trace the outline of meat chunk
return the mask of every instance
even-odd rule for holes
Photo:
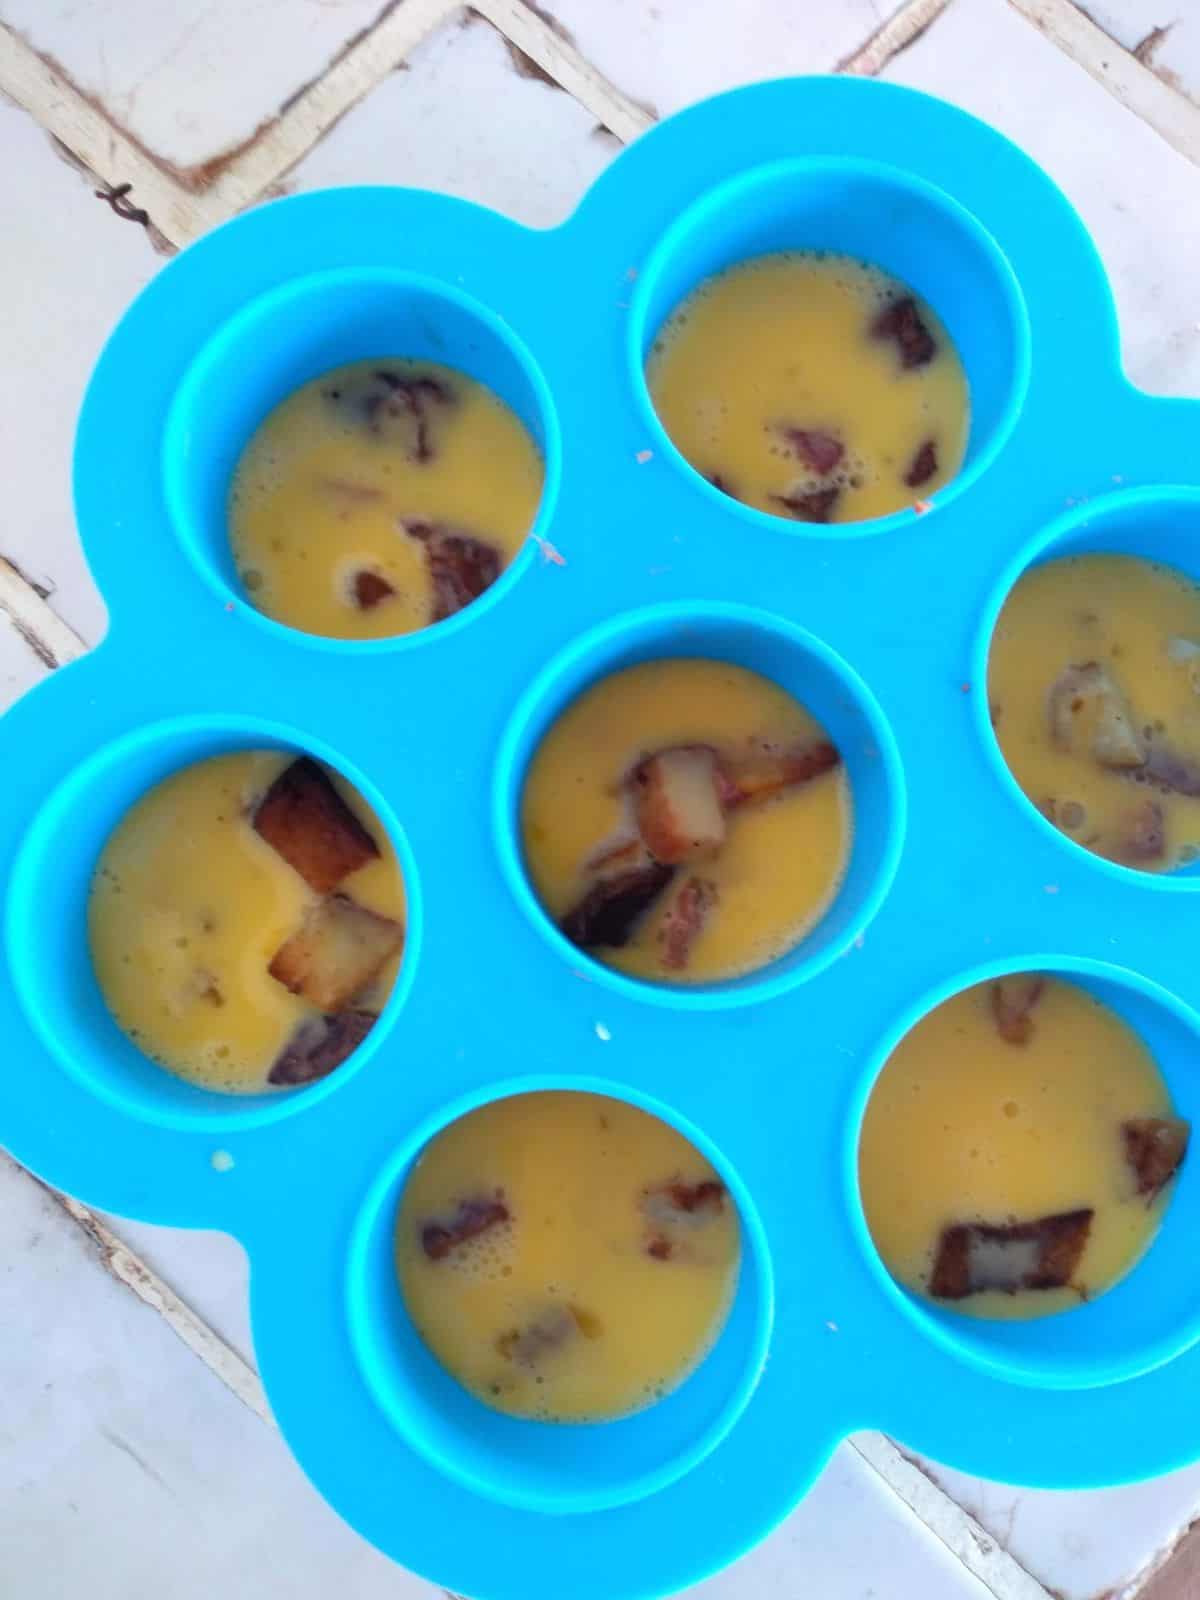
[[[1179,1117],[1151,1117],[1126,1120],[1121,1127],[1126,1160],[1134,1175],[1138,1194],[1152,1199],[1174,1175],[1183,1161],[1190,1140],[1190,1122]]]
[[[394,586],[382,575],[370,569],[360,569],[354,573],[352,588],[353,602],[359,610],[370,610],[396,592]]]
[[[845,447],[841,439],[829,432],[817,429],[799,428],[780,423],[774,430],[787,444],[790,450],[816,474],[824,476],[833,471],[843,459]]]
[[[722,799],[727,809],[734,809],[742,804],[763,800],[784,789],[805,784],[840,765],[841,758],[837,747],[828,740],[817,740],[810,744],[783,752],[765,751],[746,759],[724,759],[721,764]]]
[[[1147,756],[1146,744],[1134,721],[1130,707],[1108,669],[1097,661],[1071,665],[1058,676],[1048,693],[1047,711],[1052,741],[1061,750],[1087,753],[1100,765],[1110,770],[1127,771],[1144,766]]]
[[[771,494],[772,501],[783,508],[796,520],[818,524],[829,523],[841,494],[840,486],[834,486],[806,492],[800,491],[783,495]]]
[[[435,453],[431,433],[431,412],[438,407],[450,407],[455,398],[447,385],[430,374],[413,375],[388,369],[379,369],[372,374],[373,383],[364,398],[364,412],[371,432],[382,433],[388,419],[404,419],[410,425],[412,438],[408,453],[413,461],[424,464],[433,459]]]
[[[906,370],[918,368],[929,364],[937,353],[937,344],[921,316],[913,296],[904,296],[893,300],[878,313],[870,327],[871,336],[878,340],[892,340],[896,345],[902,368]]]
[[[645,1246],[646,1252],[653,1260],[668,1261],[685,1252],[684,1237],[688,1232],[703,1227],[724,1211],[726,1192],[724,1184],[716,1179],[706,1179],[691,1183],[676,1179],[666,1184],[647,1190],[643,1198],[642,1208],[650,1227]]]
[[[684,970],[688,966],[693,945],[705,926],[709,914],[718,902],[718,890],[713,882],[690,876],[675,892],[665,916],[661,933],[663,944],[663,965],[672,970]]]
[[[671,881],[676,869],[669,865],[655,861],[648,862],[605,875],[589,887],[581,899],[562,919],[560,926],[565,936],[578,946],[585,948],[599,947],[620,948],[627,944],[638,924]]]
[[[322,1011],[336,1013],[348,1006],[403,944],[404,932],[402,924],[368,910],[343,894],[330,896],[309,910],[300,928],[278,949],[268,969],[272,977]]]
[[[1192,797],[1200,796],[1200,764],[1183,755],[1161,740],[1155,739],[1148,744],[1144,769],[1145,775],[1164,790]]]
[[[335,888],[345,876],[379,856],[378,846],[316,762],[303,756],[290,764],[274,781],[258,805],[253,818],[254,829],[293,867],[316,892],[324,894]]]
[[[938,472],[938,457],[935,439],[927,438],[922,443],[913,457],[904,475],[904,483],[910,487],[919,487],[933,477]]]
[[[570,1304],[549,1306],[523,1328],[511,1328],[496,1340],[496,1351],[505,1359],[526,1368],[538,1368],[547,1356],[560,1349],[578,1335],[592,1340],[602,1336],[603,1324],[599,1317],[584,1308]]]
[[[726,824],[718,787],[718,760],[715,750],[708,746],[693,745],[669,748],[642,760],[634,770],[631,781],[637,825],[646,846],[658,862],[674,865],[713,854],[725,840]]]
[[[719,1212],[723,1210],[726,1191],[724,1183],[716,1179],[705,1179],[690,1184],[680,1180],[675,1180],[652,1193],[667,1200],[673,1211],[693,1215],[704,1211]]]
[[[439,1261],[445,1259],[458,1246],[509,1220],[511,1215],[501,1190],[491,1197],[472,1197],[461,1202],[452,1217],[445,1221],[435,1220],[424,1224],[421,1230],[421,1245],[426,1255],[432,1260]]]
[[[995,1225],[976,1223],[957,1223],[944,1228],[930,1281],[930,1294],[939,1299],[960,1299],[989,1289],[1013,1293],[1021,1289],[1044,1290],[1063,1287],[1071,1283],[1087,1242],[1094,1213],[1091,1207],[1046,1216],[1030,1222]]]
[[[312,1018],[301,1023],[273,1064],[268,1075],[268,1083],[278,1086],[293,1086],[312,1082],[329,1075],[349,1057],[367,1035],[377,1019],[377,1014],[364,1010],[347,1010],[338,1014]]]
[[[457,613],[483,594],[499,576],[503,566],[501,554],[497,547],[466,531],[450,525],[410,517],[403,522],[404,530],[423,545],[433,590],[433,609],[431,621],[436,623]]]
[[[1010,1045],[1021,1046],[1027,1045],[1034,1031],[1032,1012],[1045,990],[1045,979],[1039,973],[1008,975],[992,984],[990,994],[991,1008],[998,1034]]]
[[[1148,797],[1129,810],[1123,819],[1118,845],[1123,859],[1135,864],[1141,864],[1164,859],[1166,854],[1165,818],[1162,805]]]

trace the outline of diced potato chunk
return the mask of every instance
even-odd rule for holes
[[[272,977],[322,1011],[334,1013],[343,1010],[377,974],[388,959],[402,947],[404,931],[399,923],[370,911],[343,895],[332,895],[309,910],[301,927],[278,950],[268,968]]]
[[[298,1027],[269,1070],[268,1083],[279,1086],[292,1086],[313,1082],[330,1074],[348,1058],[367,1035],[377,1019],[375,1012],[353,1009],[333,1015],[309,1018]]]
[[[1138,1193],[1152,1198],[1172,1178],[1184,1159],[1190,1139],[1190,1122],[1177,1116],[1128,1119],[1122,1125],[1122,1134],[1127,1162],[1135,1177]]]
[[[1099,765],[1112,770],[1133,770],[1144,765],[1147,753],[1145,742],[1133,719],[1133,714],[1123,693],[1107,668],[1099,662],[1092,661],[1067,667],[1055,681],[1049,692],[1047,710],[1052,740],[1059,749],[1087,752]]]
[[[379,856],[378,845],[337,792],[336,788],[317,763],[306,756],[291,763],[276,779],[259,803],[252,822],[256,831],[294,868],[317,893],[328,894],[350,873]]]
[[[1094,1213],[1091,1207],[1045,1216],[1029,1222],[994,1225],[978,1223],[954,1223],[943,1230],[930,1283],[930,1293],[937,1298],[960,1299],[981,1291],[996,1290],[1012,1293],[1022,1289],[1043,1290],[1064,1287],[1072,1282],[1087,1242]]]
[[[1032,1012],[1045,990],[1045,979],[1040,973],[1010,974],[992,984],[991,991],[991,1007],[997,1031],[1006,1042],[1015,1046],[1024,1046],[1030,1041],[1034,1027]]]
[[[637,825],[648,849],[660,863],[674,865],[712,854],[724,843],[726,823],[718,786],[718,759],[715,751],[709,746],[695,745],[670,748],[644,759],[633,772],[633,790]]]
[[[655,861],[647,861],[613,873],[608,873],[590,886],[583,896],[561,921],[561,929],[568,939],[583,948],[599,947],[620,948],[627,944],[637,925],[672,880],[676,869]]]

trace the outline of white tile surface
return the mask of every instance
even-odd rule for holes
[[[783,75],[829,71],[853,52],[898,8],[892,0],[841,0],[837,4],[781,5],[778,0],[742,0],[736,8],[736,26],[730,26],[731,6],[724,0],[554,0],[549,10],[569,30],[583,54],[627,94],[664,115],[694,101],[737,85]]]
[[[1163,394],[1200,394],[1200,306],[1194,285],[1200,280],[1200,214],[1197,167],[1164,142],[1002,0],[956,0],[933,27],[886,70],[886,77],[942,96],[987,119],[1022,146],[1050,172],[1080,212],[1107,263],[1121,318],[1126,365],[1131,377],[1144,388]]]
[[[308,1486],[274,1428],[261,1422],[193,1358],[161,1321],[99,1267],[82,1233],[31,1180],[0,1155],[0,1306],[0,1592],[12,1600],[204,1600],[212,1596],[321,1600],[332,1592],[362,1600],[434,1600],[441,1592],[397,1568],[352,1533]]]
[[[610,161],[618,148],[612,138],[596,131],[596,120],[561,90],[519,73],[502,37],[486,20],[452,20],[411,53],[408,70],[392,74],[330,133],[285,179],[285,188],[305,189],[352,182],[400,184],[436,188],[456,196],[485,203],[529,225],[550,226],[569,214],[595,175]]]
[[[968,1509],[1026,1569],[1041,1579],[1062,1600],[1095,1600],[1118,1595],[1160,1552],[1174,1544],[1179,1534],[1200,1512],[1200,1465],[1146,1483],[1084,1493],[1033,1492],[968,1476],[926,1463],[926,1470],[955,1499]]]
[[[1140,58],[1164,80],[1200,104],[1200,11],[1191,0],[1179,0],[1157,7],[1148,7],[1145,0],[1079,0],[1080,8],[1114,39],[1131,51],[1141,46]]]
[[[687,1600],[746,1600],[797,1596],[816,1600],[989,1600],[989,1591],[968,1573],[924,1527],[915,1521],[850,1446],[842,1446],[800,1508],[755,1551],[721,1575],[687,1591]]]
[[[347,1529],[306,1484],[275,1431],[259,1421],[185,1351],[163,1323],[98,1266],[82,1233],[32,1181],[0,1156],[0,1276],[5,1332],[0,1341],[0,1538],[4,1595],[25,1600],[207,1600],[212,1594],[322,1600],[333,1590],[361,1600],[430,1600],[440,1592],[389,1563]],[[830,1600],[863,1600],[874,1595],[906,1600],[987,1600],[987,1593],[894,1498],[856,1452],[843,1446],[813,1493],[781,1529],[736,1567],[689,1592],[689,1600],[739,1600],[752,1595],[804,1593]]]
[[[160,1227],[101,1213],[118,1237],[251,1367],[256,1366],[249,1320],[247,1257],[239,1244],[228,1235],[206,1231],[188,1231]]]
[[[55,59],[79,87],[101,105],[108,116],[162,160],[184,170],[208,163],[247,139],[381,11],[381,0],[207,0],[192,4],[166,0],[3,0],[0,16],[41,51]]]
[[[106,612],[83,562],[75,530],[71,496],[71,460],[75,422],[87,376],[109,330],[129,300],[162,264],[140,226],[120,220],[100,201],[80,174],[55,154],[47,138],[27,115],[0,100],[0,149],[3,153],[3,246],[0,250],[0,301],[3,305],[5,381],[0,388],[0,449],[3,453],[5,490],[0,514],[0,554],[15,562],[28,577],[52,590],[51,603],[87,642],[95,643],[104,633]]]
[[[75,1225],[0,1157],[0,1592],[6,1600],[196,1600],[214,1593],[318,1600],[336,1587],[360,1600],[427,1600],[437,1592],[390,1565],[349,1532],[309,1490],[279,1441],[186,1351],[163,1322],[106,1274]],[[1131,375],[1158,392],[1200,394],[1200,212],[1196,171],[1001,0],[954,0],[947,13],[887,71],[988,117],[1046,164],[1091,225],[1114,279]],[[54,591],[50,602],[89,641],[103,632],[104,611],[81,561],[68,498],[71,433],[85,375],[112,319],[159,264],[140,229],[114,219],[26,117],[0,101],[7,382],[0,417],[6,484],[0,551]],[[114,116],[168,161],[191,165],[246,137],[380,9],[381,0],[51,0],[0,0],[0,15],[61,62]],[[291,171],[289,187],[392,181],[438,187],[546,226],[565,216],[616,147],[568,95],[517,73],[503,41],[487,22],[445,24]],[[894,0],[831,0],[819,7],[750,0],[735,10],[724,0],[550,0],[585,56],[625,92],[663,112],[730,85],[791,71],[826,70],[851,53],[895,10]],[[986,1600],[985,1591],[899,1503],[853,1451],[842,1449],[811,1496],[777,1534],[736,1568],[691,1593],[696,1600],[807,1595],[834,1600]],[[1120,1587],[1200,1509],[1200,1467],[1145,1486],[1086,1495],[1035,1494],[930,1468],[1006,1548],[1066,1600],[1089,1600]],[[252,1358],[245,1306],[245,1262],[237,1245],[220,1235],[179,1233],[113,1220],[114,1227],[243,1358]],[[1181,0],[1152,22],[1177,20],[1151,64],[1197,96],[1200,56],[1192,0]],[[36,680],[43,667],[0,615],[0,707]],[[1150,30],[1144,0],[1085,0],[1084,8],[1117,39],[1133,44]]]

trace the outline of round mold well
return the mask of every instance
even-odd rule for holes
[[[550,392],[530,353],[507,325],[480,303],[445,284],[409,273],[379,270],[344,270],[298,278],[247,304],[208,340],[185,373],[168,413],[163,444],[164,487],[169,515],[189,557],[223,601],[239,603],[248,615],[276,635],[341,652],[381,652],[404,647],[459,626],[501,600],[534,555],[531,539],[496,582],[469,607],[433,627],[381,639],[345,640],[302,632],[263,615],[248,602],[235,568],[228,533],[228,502],[232,479],[243,450],[266,416],[296,389],[331,369],[356,361],[406,358],[443,364],[475,378],[509,407],[532,437],[542,457],[544,473],[541,501],[530,531],[541,530],[551,515],[560,475],[560,434]]]
[[[852,1229],[881,1291],[933,1342],[954,1357],[1002,1381],[1046,1389],[1069,1390],[1098,1387],[1134,1378],[1166,1363],[1200,1340],[1200,1298],[1194,1286],[1194,1240],[1200,1224],[1200,1167],[1186,1159],[1174,1181],[1159,1228],[1141,1259],[1109,1290],[1079,1307],[1027,1321],[989,1320],[945,1309],[907,1289],[893,1278],[873,1243],[861,1199],[858,1176],[858,1151],[861,1126],[874,1084],[898,1044],[925,1015],[962,990],[1014,973],[1043,972],[1076,984],[1113,1010],[1144,1042],[1157,1063],[1178,1113],[1200,1127],[1200,1016],[1164,989],[1130,971],[1093,960],[1056,955],[1031,955],[1027,960],[993,963],[946,981],[908,1010],[881,1044],[853,1106],[846,1147],[845,1174]]]
[[[1034,538],[1007,568],[989,598],[975,646],[972,674],[977,729],[1001,784],[1065,852],[1126,883],[1155,891],[1193,892],[1200,888],[1200,859],[1161,873],[1145,872],[1093,853],[1054,825],[1022,790],[1009,767],[991,723],[987,683],[990,649],[1000,615],[1014,587],[1027,570],[1064,558],[1095,554],[1117,554],[1138,557],[1178,571],[1200,586],[1200,488],[1174,485],[1124,490],[1092,500],[1056,520]]]
[[[966,489],[998,455],[1020,412],[1030,374],[1030,335],[1025,303],[1010,264],[992,237],[966,209],[936,186],[887,165],[854,159],[813,158],[783,161],[756,168],[710,191],[688,209],[661,238],[639,276],[631,305],[628,355],[631,383],[642,418],[663,454],[731,512],[795,533],[833,537],[854,536],[894,528],[910,509],[856,522],[809,525],[746,506],[716,489],[682,456],[659,420],[645,378],[645,361],[654,339],[671,313],[705,280],[729,268],[768,254],[804,251],[843,254],[875,266],[912,289],[936,311],[956,347],[967,376],[971,411],[967,450],[957,476],[936,493],[939,506]]]
[[[194,716],[158,723],[129,734],[97,751],[57,787],[40,809],[21,846],[9,884],[5,927],[9,966],[17,994],[32,1024],[55,1060],[90,1091],[127,1114],[170,1127],[236,1131],[269,1122],[316,1105],[361,1069],[383,1042],[412,982],[419,954],[423,917],[415,864],[405,838],[385,801],[369,780],[330,749],[293,728],[243,717]],[[97,860],[113,830],[136,802],[165,778],[208,757],[249,749],[278,749],[311,755],[340,772],[368,803],[395,846],[404,881],[407,910],[406,950],[396,983],[379,1020],[366,1041],[331,1075],[310,1085],[258,1095],[225,1093],[190,1085],[153,1061],[123,1032],[108,1009],[93,969],[87,939],[87,902]]]
[[[747,1189],[710,1140],[662,1104],[607,1080],[528,1078],[481,1089],[445,1108],[412,1133],[374,1182],[355,1224],[350,1250],[347,1291],[351,1339],[361,1368],[376,1400],[406,1443],[436,1468],[475,1493],[517,1508],[551,1514],[596,1512],[636,1501],[659,1491],[699,1464],[734,1426],[751,1397],[767,1357],[774,1312],[772,1263],[764,1229]],[[743,1250],[736,1292],[724,1326],[708,1355],[678,1387],[646,1409],[618,1420],[600,1423],[548,1423],[512,1418],[483,1405],[444,1369],[420,1337],[408,1315],[396,1271],[394,1247],[396,1216],[408,1173],[428,1142],[447,1126],[483,1104],[527,1093],[564,1088],[626,1101],[676,1127],[720,1174],[739,1209]]]
[[[875,915],[895,875],[905,831],[906,799],[899,754],[890,727],[868,687],[841,658],[812,634],[776,615],[734,604],[676,602],[617,617],[578,640],[546,668],[523,697],[505,733],[496,770],[494,824],[503,871],[521,907],[572,970],[585,966],[592,976],[626,995],[694,1011],[752,1004],[784,992],[819,972],[854,942]],[[697,658],[729,661],[777,683],[822,723],[842,755],[853,799],[851,849],[846,874],[832,904],[807,936],[776,961],[744,976],[720,983],[690,986],[656,983],[630,977],[597,960],[565,938],[542,906],[524,870],[519,810],[527,768],[543,737],[568,705],[599,680],[647,660]]]

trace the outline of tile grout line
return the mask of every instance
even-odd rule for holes
[[[10,29],[0,23],[0,86],[88,167],[107,182],[130,181],[154,222],[173,244],[183,244],[254,200],[320,141],[341,116],[377,87],[422,38],[459,9],[456,0],[404,0],[388,9],[232,159],[203,193],[192,192],[111,121],[65,75]],[[1049,1600],[1048,1592],[967,1511],[881,1434],[865,1434],[848,1441],[885,1486],[997,1600]],[[179,1339],[258,1417],[272,1421],[258,1373],[234,1351],[90,1209],[28,1174],[90,1239],[105,1269],[166,1322]],[[1008,0],[1023,15],[1187,156],[1198,159],[1200,133],[1165,114],[1174,92],[1063,0]],[[622,142],[629,142],[653,123],[653,115],[627,97],[521,0],[479,0],[475,8],[507,39],[530,56]],[[0,607],[47,669],[76,659],[87,647],[19,572],[0,558]],[[909,0],[836,69],[852,75],[874,76],[936,21],[951,0]],[[1126,75],[1096,70],[1100,41],[1137,70]],[[1146,97],[1142,75],[1162,92]],[[1075,47],[1081,38],[1085,47],[1082,61]],[[1148,101],[1158,118],[1139,108]]]
[[[0,554],[0,608],[24,642],[47,669],[52,670],[82,656],[89,648],[48,603],[47,598],[10,562]]]
[[[1052,43],[1111,93],[1131,113],[1150,126],[1163,140],[1190,161],[1200,165],[1200,109],[1090,19],[1070,0],[1008,0],[1008,4]]]
[[[950,4],[952,0],[906,0],[865,42],[838,63],[836,71],[843,74],[872,77],[877,76],[892,59],[919,39]]]
[[[263,1421],[274,1425],[261,1381],[256,1371],[202,1319],[89,1208],[45,1182],[9,1157],[15,1170],[29,1179],[79,1227],[96,1251],[100,1264],[112,1277],[161,1318],[181,1342],[242,1402]]]
[[[552,77],[559,86],[595,116],[621,143],[629,143],[656,122],[656,114],[632,100],[598,71],[570,41],[521,0],[475,0],[471,8],[497,29],[503,37],[529,56]]]
[[[964,1507],[954,1499],[891,1440],[879,1432],[857,1433],[846,1441],[923,1526],[977,1579],[995,1600],[1055,1600],[1051,1593]]]
[[[314,80],[305,84],[233,154],[206,164],[219,170],[207,177],[204,163],[195,169],[192,181],[159,161],[85,93],[53,58],[39,52],[18,32],[0,20],[0,88],[93,173],[110,185],[127,182],[155,226],[172,245],[183,246],[256,200],[326,135],[339,119],[371,92],[427,34],[459,9],[458,0],[394,0],[373,24],[351,40]]]

